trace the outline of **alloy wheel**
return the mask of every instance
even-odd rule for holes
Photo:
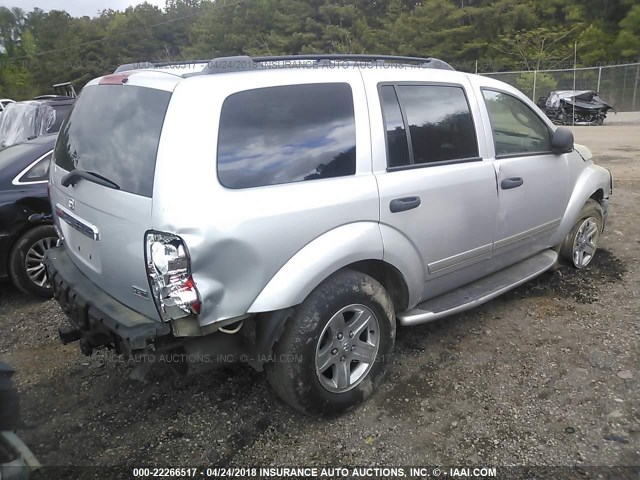
[[[376,360],[376,356],[379,348],[379,324],[375,313],[368,307],[358,304],[353,304],[343,308],[333,315],[321,333],[316,349],[315,363],[317,376],[324,388],[333,393],[343,393],[358,385],[366,376]]]

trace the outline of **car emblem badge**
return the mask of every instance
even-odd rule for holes
[[[73,198],[69,198],[68,202],[68,206],[70,210],[75,210],[75,200]]]

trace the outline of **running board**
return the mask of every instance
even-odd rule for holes
[[[398,315],[401,326],[409,326],[429,322],[476,307],[534,278],[549,269],[556,263],[558,256],[554,250],[547,250],[511,266],[452,291],[429,300],[418,305],[414,308]]]

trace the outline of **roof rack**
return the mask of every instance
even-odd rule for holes
[[[187,76],[223,73],[260,69],[264,63],[290,62],[298,62],[313,61],[319,64],[330,64],[335,61],[356,62],[373,62],[423,65],[427,68],[454,70],[450,65],[439,59],[430,57],[426,58],[405,56],[358,54],[307,54],[305,55],[261,56],[254,57],[244,56],[218,57],[210,60],[201,72],[193,73]]]
[[[452,66],[440,59],[429,57],[424,58],[420,57],[385,55],[357,54],[308,54],[302,55],[264,56],[251,57],[246,55],[238,56],[218,57],[211,60],[201,60],[153,63],[147,62],[130,63],[119,66],[114,73],[131,70],[163,67],[173,65],[190,65],[202,63],[206,65],[202,71],[184,74],[185,77],[199,75],[238,72],[261,69],[265,63],[291,62],[302,62],[309,61],[329,65],[333,62],[337,61],[354,62],[411,64],[422,65],[426,68],[431,68],[447,70],[455,70]]]
[[[361,54],[302,54],[300,55],[268,56],[256,57],[252,59],[257,62],[281,61],[302,60],[313,60],[317,61],[326,60],[333,60],[375,62],[386,62],[428,64],[435,64],[430,68],[438,68],[445,65],[445,69],[454,69],[444,61],[431,57],[417,57],[407,56],[385,55]]]

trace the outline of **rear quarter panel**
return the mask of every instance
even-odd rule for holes
[[[273,310],[290,306],[302,300],[313,283],[333,268],[337,269],[356,258],[352,249],[343,247],[344,237],[365,236],[361,254],[382,258],[382,249],[377,224],[379,217],[377,184],[371,173],[370,134],[365,94],[359,72],[354,69],[339,70],[279,70],[196,76],[187,79],[176,87],[165,120],[156,164],[152,221],[154,229],[178,234],[185,240],[192,262],[193,278],[202,297],[201,326],[245,314],[268,283],[297,252],[305,251],[280,276],[253,310]],[[223,102],[231,94],[242,90],[288,84],[319,83],[347,82],[353,91],[356,123],[356,174],[351,176],[245,189],[227,189],[218,182],[216,165],[219,119]],[[322,254],[332,258],[333,263],[314,262],[314,248],[303,249],[314,242],[322,247]],[[260,115],[260,106],[256,104],[256,115]],[[305,280],[299,273],[305,270]]]

